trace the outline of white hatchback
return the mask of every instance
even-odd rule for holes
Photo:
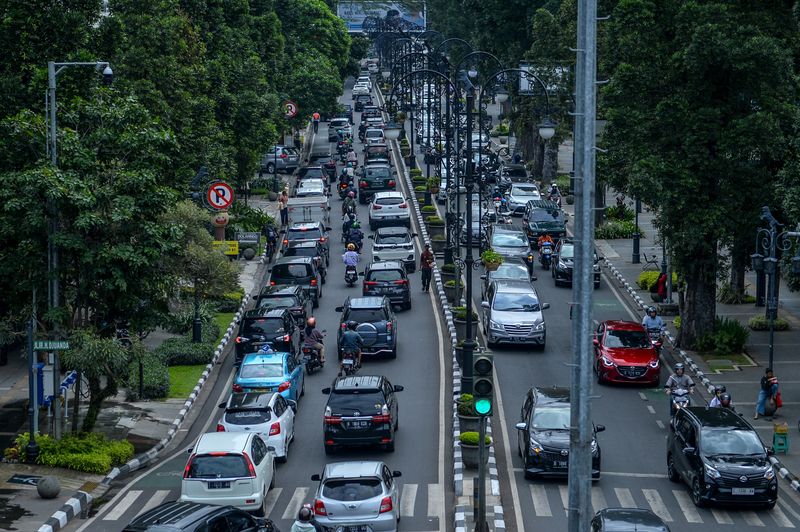
[[[267,445],[275,448],[276,459],[280,462],[286,462],[288,458],[289,446],[294,437],[295,426],[296,402],[286,399],[279,393],[232,393],[227,402],[222,403],[218,406],[225,409],[216,427],[217,432],[258,432],[266,441]]]
[[[185,467],[181,487],[180,501],[218,505],[222,506],[229,505],[251,512],[258,516],[264,516],[267,493],[275,484],[274,448],[268,446],[260,434],[243,432],[239,433],[214,432],[201,435],[194,447],[190,451],[191,455]]]
[[[391,225],[393,226],[402,225],[410,228],[410,210],[408,206],[408,202],[401,192],[393,191],[387,191],[385,192],[376,192],[369,207],[369,223],[370,229],[374,231],[378,227],[382,225]]]

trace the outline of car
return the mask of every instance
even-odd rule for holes
[[[531,281],[530,274],[526,263],[518,258],[506,258],[495,271],[488,271],[480,276],[482,282],[482,299],[485,300],[488,289],[492,282],[501,280],[522,281]]]
[[[345,446],[382,445],[385,450],[393,453],[395,446],[394,434],[398,427],[399,407],[395,393],[403,390],[403,386],[393,386],[385,376],[357,375],[336,378],[331,387],[322,389],[323,394],[329,395],[324,413],[323,426],[323,438],[326,454]]]
[[[382,112],[380,108],[376,106],[372,105],[365,105],[361,112],[360,118],[361,122],[366,122],[366,119],[370,117],[382,117]]]
[[[266,353],[251,353],[246,355],[234,377],[232,388],[232,392],[255,392],[259,393],[278,392],[286,399],[297,402],[304,393],[304,376],[303,365],[298,362],[294,354],[285,352],[270,351]]]
[[[360,112],[365,106],[369,105],[373,105],[373,100],[369,93],[362,93],[363,94],[359,94],[354,97],[354,108],[356,112]]]
[[[254,432],[260,434],[267,444],[275,449],[276,459],[280,462],[286,462],[288,458],[289,446],[294,437],[295,426],[296,402],[285,399],[280,393],[232,393],[228,400],[218,405],[224,411],[216,427],[216,432]]]
[[[662,519],[649,510],[637,508],[605,508],[596,513],[591,522],[591,532],[628,532],[632,531],[641,532],[670,532],[669,528]]]
[[[379,114],[378,116],[371,116],[367,117],[365,121],[367,128],[373,128],[384,129],[385,125],[383,118]]]
[[[285,231],[282,246],[285,251],[291,241],[318,241],[325,253],[324,257],[327,265],[330,265],[330,241],[328,233],[332,228],[325,226],[322,222],[300,222],[291,224]]]
[[[292,314],[297,324],[302,327],[305,323],[307,318],[311,316],[313,307],[313,300],[308,293],[303,287],[296,285],[266,285],[261,290],[257,296],[255,296],[256,301],[254,307],[257,309],[268,310],[282,308],[288,308]]]
[[[546,234],[550,235],[555,242],[566,236],[566,215],[562,209],[555,202],[547,200],[530,200],[527,204],[524,212],[522,216],[523,225],[526,234],[532,247],[538,247],[538,238]]]
[[[389,165],[385,165],[369,164],[364,167],[358,178],[359,203],[366,204],[371,200],[376,193],[380,192],[395,191],[397,184],[396,175]]]
[[[573,241],[568,239],[561,239],[556,244],[551,261],[551,271],[555,286],[559,286],[563,284],[570,286],[572,285],[574,262],[574,253],[575,249]],[[597,255],[594,250],[593,279],[594,288],[599,288],[601,275],[599,261],[605,258]]]
[[[401,472],[390,470],[383,462],[369,461],[355,461],[326,464],[322,474],[313,474],[311,480],[319,482],[314,497],[314,507],[315,521],[327,530],[334,530],[343,523],[353,524],[352,530],[370,530],[374,532],[397,532],[400,515],[400,490],[394,478],[401,477]]]
[[[286,307],[277,309],[255,309],[246,311],[241,320],[235,341],[235,355],[236,363],[240,363],[245,354],[255,352],[265,345],[269,345],[274,350],[300,354],[301,330],[291,312]]]
[[[324,168],[320,165],[307,165],[299,168],[296,174],[296,182],[298,183],[304,179],[316,178],[324,181],[327,177],[327,173]]]
[[[521,231],[505,225],[498,224],[493,226],[489,244],[493,251],[499,254],[505,258],[522,258],[528,266],[529,271],[533,271],[534,256],[526,234]]]
[[[527,205],[530,200],[541,200],[541,194],[537,185],[532,183],[514,183],[506,193],[507,204],[509,209],[513,215],[522,215]]]
[[[410,233],[407,228],[392,226],[378,228],[375,234],[369,236],[374,242],[372,248],[372,257],[374,261],[393,260],[402,261],[408,273],[416,271],[416,250],[413,239],[417,237],[417,233]]]
[[[356,83],[352,89],[352,99],[355,100],[359,96],[369,96],[371,91],[368,85],[364,83]],[[356,103],[355,110],[359,111],[358,103]]]
[[[386,296],[392,304],[399,305],[407,310],[411,309],[410,281],[402,262],[396,261],[371,262],[365,269],[362,296]]]
[[[476,205],[473,205],[471,216],[472,240],[472,247],[479,247],[484,250],[488,242],[487,228],[481,218],[489,213],[485,208],[480,208]],[[466,218],[466,213],[462,213],[460,218],[462,223],[460,223],[461,229],[459,235],[459,239],[462,245],[466,246],[468,241],[468,228]]]
[[[387,144],[379,144],[376,143],[372,144],[365,144],[363,149],[365,165],[375,164],[391,166],[389,155],[389,148]]]
[[[360,75],[356,81],[356,84],[366,84],[370,91],[372,90],[372,83],[371,78],[368,72],[365,76],[364,74]]]
[[[350,124],[354,124],[353,115],[353,108],[351,104],[338,104],[336,112],[334,118],[346,118]]]
[[[655,387],[659,384],[661,367],[658,354],[651,342],[646,330],[640,323],[618,320],[607,320],[598,325],[593,339],[597,382],[601,384],[606,382],[621,383],[643,383]]]
[[[689,406],[679,410],[671,422],[667,437],[667,475],[672,482],[684,482],[689,488],[691,499],[696,506],[701,507],[713,503],[729,503],[738,507],[757,505],[773,509],[778,499],[777,475],[769,459],[771,451],[766,448],[753,427],[732,409]]]
[[[297,256],[314,258],[321,276],[321,283],[325,285],[327,272],[325,257],[325,250],[322,245],[318,240],[291,240],[286,248],[283,249],[282,254],[285,257],[290,257]]]
[[[184,470],[179,501],[233,506],[240,509],[252,512],[258,516],[264,516],[267,493],[275,484],[274,448],[268,446],[260,434],[244,432],[228,434],[213,432],[201,435],[190,451],[190,455]]]
[[[369,357],[383,355],[387,355],[391,358],[397,358],[397,348],[398,320],[387,297],[370,296],[372,297],[348,297],[342,306],[336,307],[336,311],[341,313],[340,320],[340,325],[337,336],[337,350],[340,361],[343,357],[343,352],[340,346],[342,337],[348,322],[354,321],[358,324],[356,330],[363,339],[362,357]]]
[[[546,344],[546,325],[542,311],[549,308],[549,303],[541,303],[535,290],[529,281],[498,280],[490,284],[486,292],[486,299],[480,303],[483,310],[483,326],[488,347],[500,344],[510,344],[515,345],[532,344],[543,351]]]
[[[138,515],[124,528],[122,532],[202,532],[235,530],[242,532],[266,532],[274,529],[274,524],[269,520],[255,517],[249,513],[232,506],[221,506],[214,504],[206,504],[189,502],[171,501],[159,505]]]
[[[570,443],[570,407],[571,393],[569,387],[531,387],[526,394],[520,414],[520,422],[516,424],[518,453],[523,457],[525,478],[537,477],[566,478],[568,474]],[[591,460],[592,480],[599,480],[601,472],[601,449],[596,437],[597,433],[605,431],[605,426],[592,424]]]
[[[333,118],[328,124],[328,142],[337,142],[339,137],[338,132],[340,131],[344,134],[348,134],[352,136],[352,132],[351,121],[347,118]]]
[[[283,257],[276,260],[273,266],[267,270],[270,272],[269,285],[273,286],[280,285],[297,285],[302,286],[313,301],[313,308],[319,307],[319,300],[322,296],[321,285],[321,281],[322,277],[313,258],[309,257]]]
[[[503,191],[510,189],[513,183],[530,183],[530,176],[526,168],[523,164],[504,163],[498,168],[496,181],[499,188]]]
[[[327,180],[312,178],[310,179],[304,179],[300,180],[294,192],[294,197],[302,197],[323,196],[327,196]]]
[[[368,144],[385,144],[384,129],[371,127],[365,130],[365,142]]]
[[[325,171],[330,182],[336,181],[337,175],[337,163],[336,158],[334,158],[330,151],[313,151],[309,157],[309,162],[314,166],[321,166]]]
[[[410,228],[411,222],[409,203],[401,192],[390,191],[388,192],[377,192],[373,195],[368,212],[370,230],[374,231],[380,226],[386,225],[393,226],[401,225]]]
[[[276,168],[278,172],[290,173],[299,167],[299,154],[289,147],[281,144],[276,146],[271,146],[262,157],[260,164],[260,173],[266,173],[270,174],[275,173]]]

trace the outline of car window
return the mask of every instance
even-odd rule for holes
[[[373,270],[368,273],[368,276],[366,280],[370,281],[385,282],[389,282],[393,281],[402,280],[403,278],[402,272],[399,270]]]
[[[379,232],[376,236],[375,241],[376,244],[398,244],[409,243],[411,238],[406,234],[395,234],[381,235]]]
[[[493,309],[499,311],[522,312],[535,312],[540,310],[539,302],[536,296],[531,293],[510,293],[498,292],[493,302]]]
[[[399,205],[406,202],[403,198],[395,197],[383,197],[381,198],[376,198],[375,203],[388,206],[395,205]]]
[[[533,415],[531,425],[535,430],[556,430],[569,429],[570,423],[570,408],[546,406],[542,406],[535,409]]]
[[[274,405],[274,409],[277,417],[279,417],[283,414],[287,407],[287,405],[284,399],[281,395],[278,395],[275,400]]]
[[[353,409],[360,410],[365,413],[370,410],[380,411],[381,407],[384,403],[383,393],[378,390],[371,390],[354,392],[352,391],[336,391],[334,390],[328,402],[329,407],[343,409]]]
[[[677,431],[683,439],[686,445],[691,446],[695,446],[696,442],[694,426],[683,416],[678,422],[676,428]]]
[[[344,501],[359,501],[369,499],[380,496],[383,492],[380,479],[378,478],[360,478],[358,479],[334,479],[326,481],[322,490],[322,496],[331,500]]]
[[[525,195],[534,195],[539,193],[538,188],[533,185],[525,186],[515,185],[512,189],[512,194]]]
[[[758,436],[755,432],[748,429],[718,429],[720,428],[710,429],[708,428],[701,431],[700,443],[703,453],[708,456],[719,455],[765,455],[765,450]]]
[[[492,237],[492,246],[505,247],[519,247],[528,246],[527,238],[520,234],[512,233],[506,233],[496,232]]]
[[[287,249],[283,256],[289,257],[293,256],[310,257],[315,257],[319,256],[318,250],[314,247],[296,247]]]
[[[382,308],[376,308],[372,309],[350,309],[345,316],[345,321],[355,321],[359,323],[377,322],[388,319],[385,310]]]
[[[651,345],[647,334],[643,331],[612,330],[607,331],[604,341],[604,346],[611,348],[647,348]]]
[[[391,489],[394,480],[391,472],[388,467],[384,465],[382,468],[382,474],[384,482],[389,489]]]
[[[305,264],[280,264],[273,267],[272,276],[276,278],[301,278],[308,277],[312,275],[309,270],[309,265]]]
[[[271,419],[271,411],[267,408],[260,408],[258,409],[244,409],[240,410],[236,409],[229,410],[225,412],[225,422],[234,425],[249,425],[265,423]]]
[[[371,130],[366,132],[366,137],[375,138],[381,138],[385,135],[384,134],[382,130]]]
[[[574,246],[570,245],[563,245],[559,252],[559,257],[564,258],[572,259],[574,255]]]
[[[245,321],[242,333],[243,335],[254,334],[258,334],[262,335],[269,334],[273,334],[279,331],[283,328],[283,320],[279,318],[260,318],[256,319]]]
[[[515,168],[503,167],[501,175],[505,176],[522,177],[527,177],[527,173],[524,169],[520,168]]]
[[[197,455],[192,458],[186,478],[200,479],[203,478],[237,478],[249,476],[249,469],[243,455],[229,453],[220,455]]]
[[[367,168],[365,173],[366,177],[371,178],[386,178],[391,176],[391,171],[387,168]]]
[[[277,361],[268,363],[262,363],[246,364],[242,366],[240,373],[240,378],[265,378],[282,377],[284,374],[282,361],[278,360]]]
[[[255,465],[259,465],[263,459],[265,454],[266,454],[266,450],[261,442],[260,438],[254,437],[252,441],[251,450],[252,461]]]
[[[210,519],[202,530],[205,532],[226,532],[229,530],[226,516],[223,515]]]
[[[227,515],[227,522],[230,530],[243,531],[255,528],[256,524],[252,517],[244,512],[232,512]]]
[[[263,308],[267,307],[274,308],[291,307],[297,304],[297,299],[293,296],[280,296],[276,297],[267,297],[260,300],[258,304],[259,308]]]
[[[529,274],[526,267],[515,265],[501,265],[497,270],[489,274],[491,279],[512,279],[529,280]]]
[[[527,395],[522,408],[521,415],[521,419],[526,422],[532,403],[532,399],[531,395]]]
[[[556,209],[551,210],[539,208],[534,208],[536,209],[532,209],[529,215],[529,220],[537,222],[546,222],[563,221],[563,215],[561,211]]]
[[[287,357],[287,368],[289,372],[289,373],[293,372],[296,367],[296,363],[293,357],[289,356],[291,357]]]

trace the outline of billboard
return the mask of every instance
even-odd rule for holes
[[[419,7],[411,7],[410,3],[403,3],[372,1],[354,1],[340,0],[337,7],[337,15],[343,19],[350,33],[365,33],[365,19],[368,25],[376,20],[385,21],[392,25],[399,23],[405,29],[411,31],[425,31],[426,25],[425,2],[414,2]]]

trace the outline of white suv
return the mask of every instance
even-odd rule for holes
[[[239,433],[214,432],[201,435],[193,449],[184,471],[181,487],[180,501],[220,505],[231,505],[253,513],[258,516],[264,516],[267,493],[274,485],[274,448],[268,446],[260,434],[243,432]]]
[[[383,227],[378,229],[374,235],[370,235],[369,238],[374,240],[372,251],[373,260],[377,262],[391,260],[398,261],[403,263],[407,272],[414,272],[416,268],[416,251],[413,238],[418,235],[415,233],[410,233],[408,229],[403,227]]]
[[[296,402],[285,398],[279,393],[232,393],[227,402],[219,404],[219,408],[225,408],[224,412],[216,427],[217,432],[256,432],[262,435],[268,445],[275,448],[276,459],[280,462],[286,462],[288,458],[289,444],[293,441],[295,428],[295,415],[297,407]]]
[[[410,210],[408,206],[408,202],[401,192],[394,191],[388,191],[384,192],[376,192],[369,207],[369,222],[370,230],[374,230],[381,225],[389,225],[394,226],[401,225],[410,228]]]

